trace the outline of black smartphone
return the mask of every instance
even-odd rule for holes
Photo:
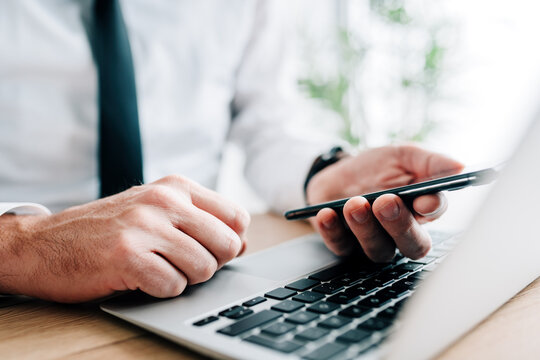
[[[423,181],[404,186],[389,189],[361,195],[367,199],[370,204],[378,197],[384,194],[396,194],[407,203],[419,196],[423,195],[436,193],[442,191],[452,191],[464,188],[470,186],[487,184],[493,181],[497,176],[499,167],[495,167],[474,171],[470,171],[448,176]],[[284,215],[286,219],[291,220],[304,219],[316,215],[322,208],[331,208],[339,212],[341,212],[345,204],[350,198],[347,198],[314,205],[288,211]]]

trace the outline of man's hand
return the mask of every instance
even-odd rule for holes
[[[155,297],[171,297],[181,294],[187,284],[195,284],[209,280],[219,268],[242,252],[246,241],[245,233],[250,221],[249,215],[245,210],[226,200],[216,193],[180,176],[169,176],[151,184],[134,187],[119,194],[80,206],[74,207],[52,216],[7,216],[0,218],[0,293],[24,294],[61,302],[73,302],[84,301],[109,295],[116,291],[139,289]]]
[[[376,199],[372,207],[364,197],[355,195],[406,185],[428,177],[449,175],[462,171],[462,164],[447,157],[427,151],[411,145],[403,146],[390,146],[368,150],[356,156],[348,157],[324,169],[313,177],[308,184],[307,193],[308,203],[313,204],[354,196],[345,205],[343,215],[352,233],[347,230],[334,210],[327,208],[321,210],[311,222],[320,233],[329,249],[339,255],[348,255],[359,245],[371,260],[379,262],[389,261],[393,257],[396,247],[406,256],[413,259],[422,258],[431,248],[431,239],[425,230],[418,225],[437,219],[443,214],[447,206],[446,199],[442,193],[417,197],[413,202],[411,211],[398,196],[389,194],[383,195]]]

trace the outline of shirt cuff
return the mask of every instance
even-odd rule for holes
[[[0,203],[0,216],[7,213],[18,215],[49,215],[52,213],[49,209],[42,205],[34,203]]]

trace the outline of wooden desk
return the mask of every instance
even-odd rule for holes
[[[41,301],[31,301],[25,303],[0,309],[0,358],[33,359],[51,359],[66,358],[89,359],[202,359],[203,357],[184,348],[99,311],[98,304],[66,305],[54,304]],[[468,334],[441,355],[440,359],[511,359],[540,358],[540,343],[537,339],[540,335],[540,277]],[[264,215],[255,215],[250,230],[251,243],[248,252],[254,252],[304,234],[311,232],[310,226],[302,223],[288,223],[276,216]]]

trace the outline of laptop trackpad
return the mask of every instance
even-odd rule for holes
[[[288,242],[261,252],[234,260],[225,267],[228,270],[265,278],[277,281],[286,281],[309,273],[338,261],[338,258],[327,249],[319,235],[314,234],[303,237],[297,240]]]

